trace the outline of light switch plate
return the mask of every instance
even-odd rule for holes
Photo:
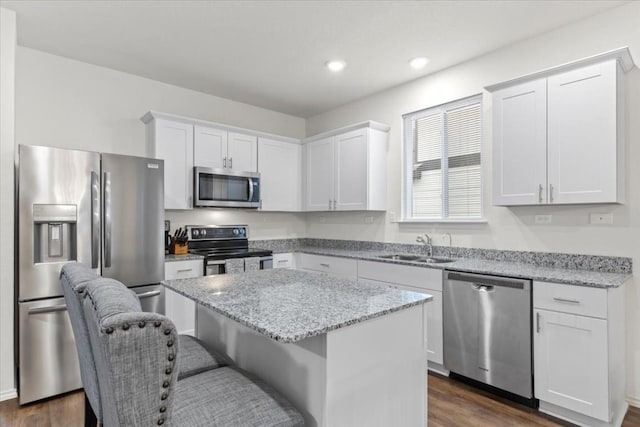
[[[601,225],[612,225],[613,223],[613,214],[611,213],[591,213],[590,216],[590,224]]]
[[[552,215],[535,215],[534,221],[535,219],[535,224],[551,224],[552,220]]]

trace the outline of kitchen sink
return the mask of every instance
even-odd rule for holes
[[[454,260],[450,258],[438,257],[428,257],[417,255],[391,254],[389,255],[382,255],[378,256],[378,258],[394,260],[410,261],[423,263],[436,264],[444,263],[453,262]]]

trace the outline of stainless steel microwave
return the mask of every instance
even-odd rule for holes
[[[260,174],[255,172],[242,172],[225,169],[216,168],[194,167],[194,203],[195,207],[222,207],[245,208],[258,208],[260,205]]]

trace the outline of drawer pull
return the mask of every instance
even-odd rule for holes
[[[285,263],[289,261],[285,259],[281,260],[276,261],[279,263]]]
[[[575,299],[569,299],[557,297],[555,297],[552,299],[559,302],[575,304],[580,304],[580,301]]]
[[[176,272],[180,273],[184,273],[188,272],[193,271],[193,268],[188,268],[190,269],[181,269]]]
[[[331,266],[327,263],[320,263],[320,266],[327,267],[327,268]]]

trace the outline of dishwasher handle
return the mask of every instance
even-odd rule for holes
[[[529,280],[523,279],[513,279],[494,276],[490,276],[475,274],[468,274],[448,271],[446,275],[447,280],[452,281],[471,282],[474,286],[497,287],[506,287],[525,290],[529,290]]]

